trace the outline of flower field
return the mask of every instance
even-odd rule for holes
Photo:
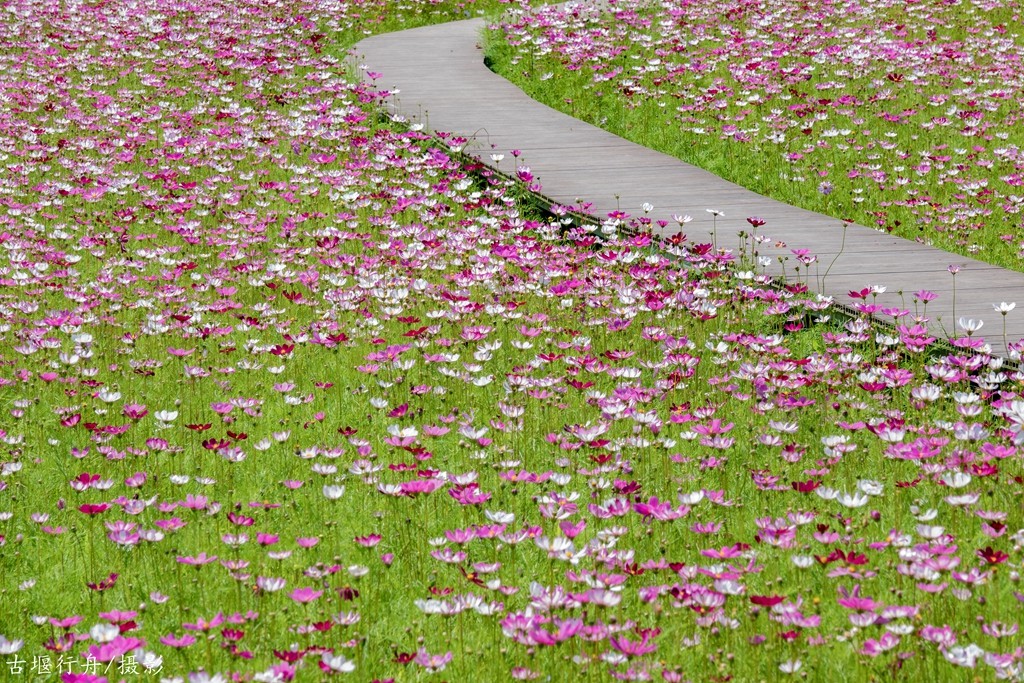
[[[389,92],[345,66],[345,51],[360,35],[505,8],[498,2],[341,3],[295,0],[251,4],[110,0],[85,5],[11,0],[0,23],[0,203],[0,679],[84,683],[154,681],[820,680],[1019,680],[1024,674],[1017,637],[1021,608],[1024,377],[1014,364],[986,354],[975,333],[946,344],[907,314],[897,328],[882,327],[794,283],[779,287],[728,250],[642,233],[608,235],[557,205],[543,212],[523,186],[455,153],[466,141],[443,133],[433,136],[380,113]]]
[[[538,99],[647,146],[667,152],[746,187],[787,202],[1017,270],[1024,270],[1024,153],[1024,38],[1019,3],[1001,0],[959,0],[932,3],[771,0],[763,3],[620,0],[522,12],[503,21],[489,40],[494,67]],[[609,14],[594,5],[611,6]]]

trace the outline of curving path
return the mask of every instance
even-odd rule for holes
[[[708,208],[724,212],[717,219],[718,244],[736,249],[740,230],[751,232],[746,217],[759,216],[767,222],[758,232],[772,239],[759,247],[760,255],[772,258],[768,273],[794,276],[794,249],[807,249],[819,259],[811,268],[808,286],[843,303],[853,302],[847,292],[879,284],[887,289],[874,303],[914,310],[913,293],[924,289],[940,295],[926,307],[935,336],[952,336],[958,318],[984,320],[984,329],[974,334],[987,338],[996,353],[1004,354],[1003,316],[993,309],[993,303],[1020,301],[1021,306],[1005,317],[1008,341],[1024,339],[1024,275],[853,224],[844,231],[840,220],[784,204],[740,187],[684,162],[628,141],[538,103],[484,66],[480,40],[485,21],[473,19],[375,36],[362,41],[352,50],[365,75],[373,72],[375,87],[397,91],[392,100],[392,110],[435,130],[470,138],[464,150],[507,173],[517,168],[510,150],[521,150],[517,165],[529,167],[547,196],[566,206],[588,201],[597,217],[618,210],[642,217],[644,202],[655,206],[647,217],[670,222],[664,232],[672,234],[680,229],[671,216],[689,214],[695,219],[682,230],[696,241],[710,242],[715,220]],[[950,265],[961,267],[955,278],[955,312]],[[490,154],[505,154],[504,159],[495,163]]]

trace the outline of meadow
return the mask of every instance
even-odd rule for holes
[[[739,184],[782,201],[1012,269],[1024,271],[1024,154],[1024,68],[1024,40],[1019,3],[1001,0],[958,0],[937,3],[778,0],[762,3],[616,0],[518,12],[497,23],[487,39],[491,66],[539,100],[644,145],[671,154]]]
[[[631,680],[1019,680],[1024,672],[1019,645],[1024,419],[1019,342],[1007,360],[990,355],[976,332],[948,342],[927,334],[927,299],[888,328],[794,284],[773,283],[732,251],[637,231],[613,233],[557,204],[542,210],[528,188],[456,153],[466,141],[383,115],[389,93],[345,64],[345,50],[362,34],[508,8],[500,3],[347,3],[300,1],[194,4],[128,0],[72,5],[12,0],[0,24],[0,248],[0,671],[4,680],[103,682]]]

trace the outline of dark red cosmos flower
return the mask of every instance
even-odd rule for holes
[[[111,507],[109,503],[99,503],[97,504],[83,504],[78,507],[79,511],[87,515],[92,516],[103,513]]]
[[[818,562],[825,565],[838,561],[843,562],[849,566],[860,566],[868,563],[868,559],[866,555],[856,553],[853,551],[846,553],[842,550],[836,549],[826,556],[815,556]]]
[[[680,246],[686,243],[687,239],[687,235],[680,231],[666,239],[669,244],[673,246]]]
[[[301,649],[297,650],[286,650],[284,651],[272,650],[275,657],[288,664],[294,664],[303,658],[306,654],[306,650]]]
[[[772,607],[779,604],[786,599],[782,596],[763,596],[753,595],[755,596],[749,596],[749,601],[756,605],[764,607]]]
[[[480,578],[478,573],[474,571],[468,571],[460,565],[458,568],[465,578],[472,583],[479,586],[486,586],[485,582]]]
[[[107,577],[96,583],[86,583],[87,587],[95,591],[101,592],[109,589],[115,586],[119,575],[115,573],[111,573]]]
[[[792,482],[791,485],[794,490],[801,493],[810,493],[821,486],[821,482],[813,479],[810,479],[804,482]]]
[[[244,631],[230,628],[225,628],[221,630],[221,635],[226,641],[233,642],[239,642],[244,636]]]
[[[999,473],[999,469],[991,463],[975,463],[971,465],[972,473],[979,477],[992,476]]]
[[[995,550],[989,546],[977,551],[978,556],[990,564],[994,565],[1003,563],[1009,558],[1008,554],[1000,550]]]
[[[630,576],[641,576],[647,571],[642,567],[634,562],[634,563],[622,565],[622,568],[625,573]]]

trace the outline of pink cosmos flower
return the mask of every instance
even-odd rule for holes
[[[425,649],[421,648],[413,660],[417,664],[423,667],[429,672],[443,671],[453,658],[453,652],[448,652],[438,655],[431,655]]]
[[[191,646],[196,642],[196,638],[190,634],[186,633],[179,637],[172,633],[161,637],[160,642],[168,647],[179,648],[183,648]]]
[[[316,590],[310,587],[301,587],[292,591],[289,596],[293,600],[301,604],[307,604],[317,599],[323,595],[323,591]]]

